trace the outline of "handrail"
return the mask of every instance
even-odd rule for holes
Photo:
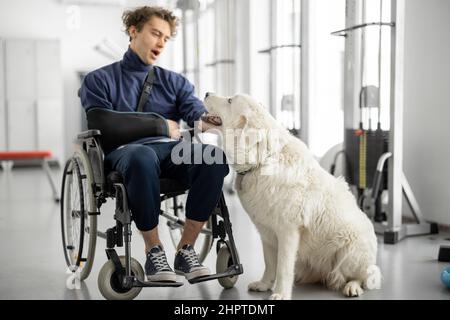
[[[395,23],[393,22],[369,22],[371,23],[366,23],[350,27],[340,30],[336,31],[331,33],[331,35],[347,37],[347,32],[353,31],[358,29],[367,27],[372,26],[384,26],[395,27]]]
[[[235,60],[231,59],[223,59],[221,60],[217,60],[211,63],[205,64],[206,67],[213,67],[219,64],[234,64],[235,62]]]
[[[284,48],[301,48],[301,45],[299,44],[285,44],[287,45],[282,45],[272,46],[267,49],[257,51],[259,52],[257,53],[270,53],[274,50]]]

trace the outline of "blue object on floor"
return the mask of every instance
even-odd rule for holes
[[[450,288],[450,267],[444,269],[441,275],[441,279],[444,284],[449,288]]]

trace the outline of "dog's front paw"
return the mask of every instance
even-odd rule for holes
[[[355,281],[349,281],[345,286],[343,290],[343,294],[348,297],[357,297],[363,294],[364,291],[363,290],[361,287],[359,282]]]
[[[280,293],[273,293],[269,298],[269,300],[290,300],[290,297],[287,297],[287,296]]]
[[[261,281],[257,281],[253,282],[248,285],[248,289],[251,291],[263,292],[268,291],[272,288],[272,285]]]

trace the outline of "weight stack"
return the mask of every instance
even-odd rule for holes
[[[349,184],[356,186],[360,189],[372,188],[375,173],[378,161],[382,154],[388,152],[389,144],[389,131],[376,130],[345,129],[344,146],[348,164],[346,172],[346,179]],[[381,190],[387,189],[388,179],[387,180],[388,165],[386,162],[382,179]]]

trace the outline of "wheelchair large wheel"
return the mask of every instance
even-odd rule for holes
[[[204,261],[211,249],[213,243],[213,239],[211,231],[212,224],[210,218],[205,225],[202,232],[198,236],[195,246],[195,250],[198,255],[200,263]],[[166,200],[165,203],[165,212],[177,217],[185,222],[185,211],[187,196],[187,194],[183,194]],[[181,238],[183,230],[183,227],[169,221],[168,220],[169,233],[173,244],[175,248],[176,248]]]
[[[82,282],[89,276],[94,260],[97,232],[97,216],[88,213],[97,211],[94,199],[94,194],[92,189],[94,181],[91,167],[89,163],[88,158],[84,150],[77,150],[72,157],[67,162],[64,169],[63,175],[61,195],[61,222],[62,240],[65,259],[70,271],[78,273]]]
[[[135,298],[141,291],[143,287],[133,287],[129,289],[123,288],[115,269],[113,261],[109,260],[104,264],[99,273],[98,280],[98,286],[101,293],[104,298],[110,300],[131,300]],[[144,281],[144,272],[142,267],[137,260],[131,257],[131,274],[139,279],[139,280]],[[123,267],[125,264],[125,256],[120,256],[119,259]]]
[[[229,267],[233,265],[231,254],[227,246],[222,246],[219,250],[219,251],[217,255],[216,266],[216,271],[217,273],[221,273],[226,272]],[[223,288],[228,289],[234,287],[234,286],[238,279],[238,276],[234,276],[230,277],[227,277],[219,278],[218,281]]]

